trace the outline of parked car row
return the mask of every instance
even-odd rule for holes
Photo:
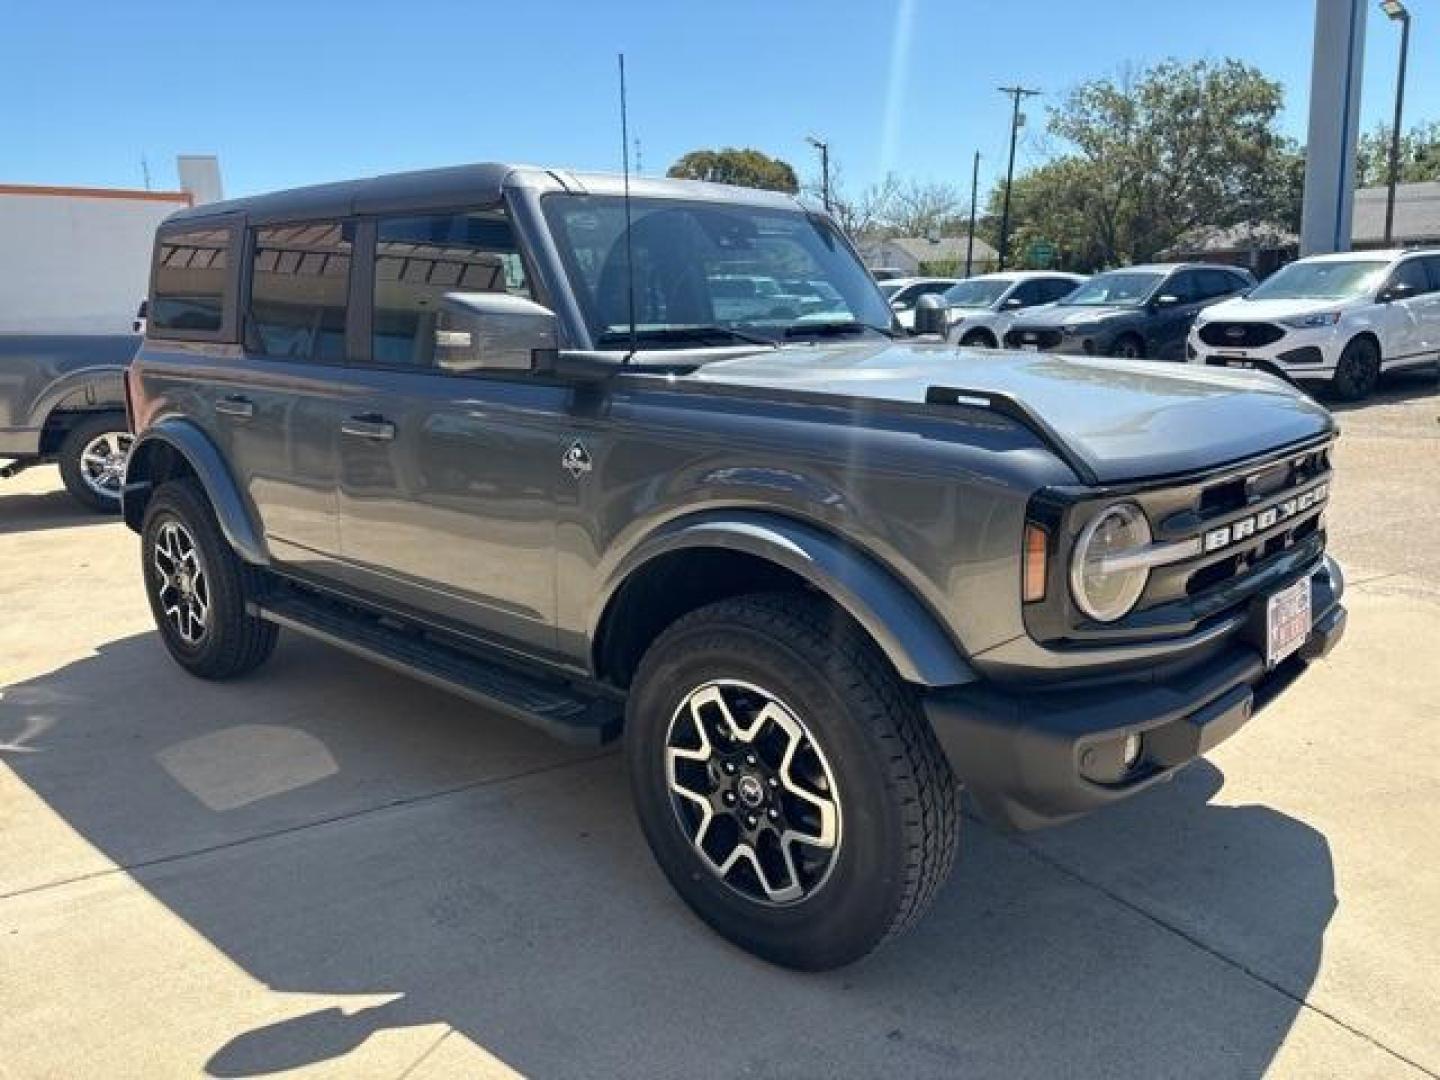
[[[978,275],[937,291],[944,279],[912,279],[889,283],[898,323],[910,330],[943,335],[948,342],[967,347],[1174,361],[1264,370],[1299,383],[1323,385],[1344,400],[1362,400],[1374,390],[1382,373],[1440,361],[1440,251],[1395,250],[1313,256],[1288,265],[1260,285],[1243,267],[1189,263],[1140,265],[1106,272],[1090,278],[1053,272],[1019,272]]]

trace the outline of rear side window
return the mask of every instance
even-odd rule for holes
[[[1245,285],[1240,277],[1224,270],[1203,270],[1198,272],[1201,278],[1203,297],[1208,298],[1227,295],[1241,290]]]
[[[235,231],[227,226],[161,233],[156,249],[148,329],[161,332],[161,336],[211,338],[217,336],[225,325],[227,289]]]
[[[379,220],[375,255],[372,360],[379,365],[429,366],[433,360],[436,316],[442,297],[449,292],[502,292],[529,298],[531,291],[515,236],[504,211],[498,209],[388,218]]]
[[[346,325],[354,225],[346,220],[262,227],[255,229],[251,272],[249,313],[246,323],[246,344],[249,349],[275,358],[339,363],[345,361]]]

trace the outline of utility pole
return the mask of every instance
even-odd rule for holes
[[[831,211],[831,192],[830,185],[829,148],[828,142],[819,139],[813,136],[808,136],[806,141],[819,152],[821,160],[821,176],[822,204],[827,213]]]
[[[142,155],[141,160],[142,173],[145,190],[147,191],[151,190],[151,177],[147,159],[145,155]]]
[[[1010,222],[1011,191],[1018,131],[1021,121],[1020,107],[1022,99],[1029,96],[1038,96],[1041,91],[1029,89],[1018,85],[1011,87],[999,87],[999,91],[1012,97],[1013,104],[1008,163],[1003,202],[1002,218],[999,242],[999,270],[1005,270],[1007,258]]]
[[[1389,153],[1388,188],[1384,229],[1384,246],[1389,247],[1393,239],[1393,224],[1399,168],[1399,151],[1411,17],[1402,0],[1382,0],[1381,6],[1388,18],[1401,23],[1401,38],[1394,113]]]
[[[978,178],[978,173],[981,156],[978,150],[974,153],[972,172],[972,188],[965,268],[965,277],[969,278],[972,274],[973,251],[976,225]]]

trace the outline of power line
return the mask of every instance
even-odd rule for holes
[[[1020,106],[1023,98],[1030,96],[1039,96],[1040,91],[1016,85],[1011,87],[999,87],[999,91],[1012,97],[1013,108],[1010,133],[1008,165],[1004,192],[998,256],[998,268],[1003,271],[1007,261],[1010,222],[1011,195],[1018,130],[1021,122]]]

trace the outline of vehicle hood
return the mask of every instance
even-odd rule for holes
[[[1144,309],[1133,306],[1068,305],[1057,303],[1033,307],[1026,312],[1017,314],[1015,318],[1016,325],[1020,325],[1044,328],[1062,328],[1066,326],[1090,324],[1114,318],[1133,317],[1142,313]]]
[[[707,364],[683,379],[695,383],[919,405],[943,414],[955,406],[924,404],[931,386],[1014,396],[1044,421],[1102,484],[1201,470],[1243,459],[1335,430],[1329,412],[1283,381],[1263,373],[1136,360],[963,349],[937,343],[889,342],[871,345],[847,344],[792,347]]]
[[[1282,319],[1299,317],[1310,314],[1343,310],[1355,305],[1355,301],[1351,299],[1295,299],[1251,300],[1247,298],[1233,298],[1214,305],[1203,311],[1197,321],[1201,323],[1213,321],[1274,321]]]

